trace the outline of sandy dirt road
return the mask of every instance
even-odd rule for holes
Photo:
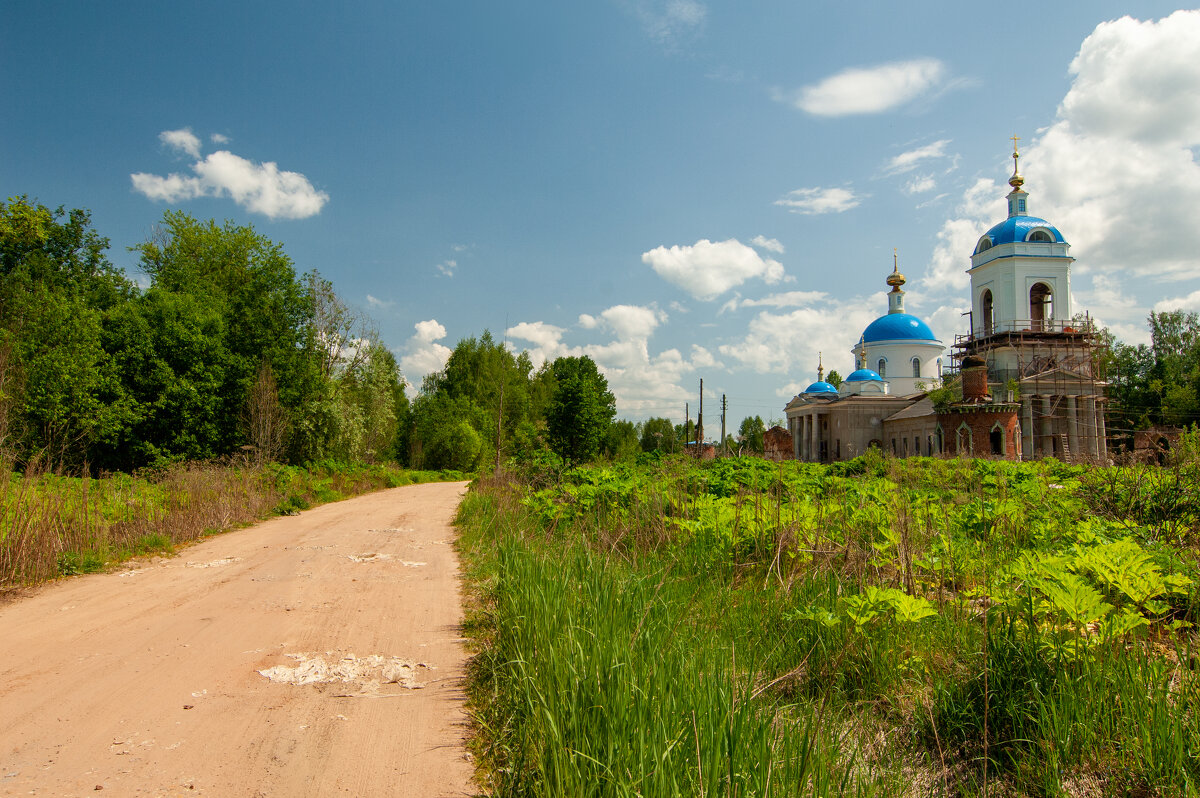
[[[466,731],[461,686],[466,655],[460,638],[461,606],[451,516],[466,488],[465,482],[407,486],[340,502],[209,539],[169,559],[137,563],[125,571],[66,580],[0,606],[0,795],[241,796],[456,796],[476,793],[462,742]]]

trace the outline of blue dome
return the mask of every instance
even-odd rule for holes
[[[1026,241],[1029,234],[1035,229],[1040,228],[1044,229],[1051,234],[1054,243],[1066,243],[1060,231],[1044,219],[1032,216],[1012,216],[991,228],[983,237],[990,240],[990,246]],[[981,251],[977,245],[976,254]]]
[[[837,388],[828,382],[822,381],[817,381],[808,386],[803,393],[806,394],[815,394],[828,393],[837,394],[838,392]]]
[[[876,372],[870,369],[863,368],[853,372],[846,378],[845,382],[883,381],[882,377]]]
[[[863,333],[862,340],[867,343],[896,340],[920,340],[937,341],[936,337],[926,323],[920,319],[907,313],[893,313],[881,317],[872,322]]]

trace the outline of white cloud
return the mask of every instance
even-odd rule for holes
[[[318,214],[330,196],[316,189],[303,174],[280,170],[274,162],[256,163],[221,149],[192,164],[193,177],[173,173],[165,177],[146,173],[135,173],[130,176],[135,190],[152,200],[174,203],[199,197],[230,197],[240,206],[254,213],[260,213],[272,219],[281,218],[295,219],[308,217]],[[199,140],[189,129],[174,131],[166,131],[159,136],[166,144],[199,158]]]
[[[187,154],[194,158],[200,158],[200,140],[189,127],[177,130],[164,131],[159,134],[159,138],[162,143],[174,150]]]
[[[1181,297],[1169,297],[1156,302],[1153,308],[1154,312],[1170,312],[1179,310],[1200,312],[1200,289]]]
[[[932,175],[919,175],[913,177],[902,187],[902,191],[907,195],[911,195],[928,192],[936,188],[936,182]]]
[[[453,277],[458,264],[456,260],[448,259],[437,265],[438,272],[447,277]]]
[[[779,254],[783,254],[785,250],[784,246],[775,238],[768,239],[761,235],[757,235],[751,240],[751,244],[755,247]]]
[[[227,136],[223,134],[218,133],[214,133],[210,135],[210,141],[217,144],[224,144],[228,143],[231,139]],[[198,157],[198,152],[195,156]]]
[[[623,4],[639,21],[648,35],[668,50],[674,50],[681,39],[695,34],[701,30],[707,17],[707,7],[697,0],[626,0]]]
[[[1083,42],[1069,69],[1074,78],[1052,124],[1021,152],[1020,164],[1032,214],[1049,219],[1072,245],[1076,275],[1105,273],[1126,281],[1133,289],[1151,280],[1183,279],[1195,274],[1196,252],[1200,251],[1200,225],[1195,224],[1195,209],[1200,206],[1200,170],[1195,153],[1200,144],[1200,11],[1178,11],[1159,21],[1140,21],[1127,17],[1099,24]],[[1008,189],[1001,183],[985,180],[972,185],[957,216],[944,224],[925,284],[959,291],[967,282],[968,257],[980,235],[1005,216],[1003,197]],[[980,187],[990,199],[980,203]]]
[[[445,327],[434,319],[419,322],[414,325],[415,333],[403,347],[400,359],[400,366],[410,384],[420,386],[426,375],[442,370],[453,351],[450,348],[437,342],[445,338],[447,332]]]
[[[742,340],[718,347],[721,354],[758,373],[786,373],[799,369],[809,383],[816,379],[818,353],[823,353],[826,369],[835,368],[845,376],[853,362],[850,352],[862,331],[887,305],[881,293],[868,299],[857,298],[844,302],[833,301],[816,307],[804,307],[785,313],[762,311],[752,319]]]
[[[535,346],[531,349],[525,348],[529,352],[535,369],[539,368],[545,362],[567,354],[567,347],[561,342],[565,329],[540,321],[535,322],[522,322],[506,330],[506,337],[532,342]]]
[[[797,189],[790,192],[783,198],[777,200],[774,204],[788,208],[791,212],[804,215],[813,215],[829,213],[840,213],[861,205],[862,198],[849,189],[841,188],[825,188],[817,187]]]
[[[734,239],[714,243],[704,238],[690,246],[658,247],[642,254],[642,261],[653,269],[662,278],[684,289],[697,299],[708,301],[750,279],[759,278],[770,285],[784,279],[784,268],[778,261],[760,256],[754,249]]]
[[[746,307],[773,307],[777,308],[792,307],[805,307],[828,299],[828,293],[821,291],[791,291],[768,295],[759,299],[743,299],[739,296],[734,297],[722,306],[721,311],[734,311]]]
[[[921,58],[908,61],[894,62],[866,68],[850,68],[801,89],[788,98],[794,106],[813,115],[834,117],[855,114],[879,113],[906,104],[935,88],[944,81],[946,70],[942,62],[932,58]]]
[[[391,308],[394,304],[394,301],[389,301],[380,299],[368,294],[366,297],[368,306],[372,308],[385,309]]]
[[[951,140],[939,140],[928,145],[904,152],[892,158],[885,167],[886,173],[892,175],[904,173],[912,170],[930,160],[943,158],[947,157],[945,150]]]

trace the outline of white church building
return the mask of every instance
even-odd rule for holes
[[[823,363],[818,366],[818,379],[785,406],[795,459],[814,462],[831,462],[855,457],[870,447],[879,447],[897,456],[932,455],[950,452],[1025,458],[1053,456],[1069,460],[1106,458],[1103,387],[1095,368],[1097,334],[1089,317],[1073,314],[1070,292],[1070,247],[1058,229],[1045,220],[1028,214],[1028,196],[1017,168],[1019,156],[1015,148],[1007,217],[981,236],[970,259],[972,312],[969,333],[958,335],[949,350],[924,321],[904,311],[904,279],[896,263],[889,277],[888,312],[868,324],[852,350],[855,369],[838,388],[824,380]],[[950,409],[936,410],[925,392],[940,385],[948,357],[955,373],[964,360],[987,366],[986,398],[977,396]],[[1018,423],[1010,423],[1019,401]]]

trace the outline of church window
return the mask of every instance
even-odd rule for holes
[[[934,437],[936,444],[936,451],[939,455],[944,453],[944,432],[942,427],[939,423],[935,429]]]
[[[877,363],[877,367],[876,371],[882,379],[886,377],[886,358],[880,358]]]
[[[1003,431],[998,425],[993,427],[989,434],[989,438],[991,449],[991,454],[996,455],[1004,455],[1004,438]]]
[[[990,289],[985,289],[981,296],[981,303],[983,331],[984,336],[992,334],[994,326],[994,302],[993,295]]]
[[[915,378],[921,378],[921,366],[920,361],[918,357],[913,357],[911,362],[912,364],[912,376]]]
[[[943,362],[941,358],[938,358],[936,362],[937,364],[937,373],[939,380],[943,375]]]
[[[1038,229],[1031,232],[1026,241],[1035,242],[1053,243],[1053,236],[1046,230],[1042,229]]]
[[[1031,327],[1035,331],[1041,331],[1047,329],[1047,323],[1053,319],[1053,299],[1050,287],[1044,283],[1039,282],[1033,285],[1029,293]]]
[[[975,254],[981,253],[989,249],[993,246],[993,243],[989,236],[985,236],[978,242]]]
[[[1018,199],[1018,213],[1026,213],[1026,200],[1023,198]]]

